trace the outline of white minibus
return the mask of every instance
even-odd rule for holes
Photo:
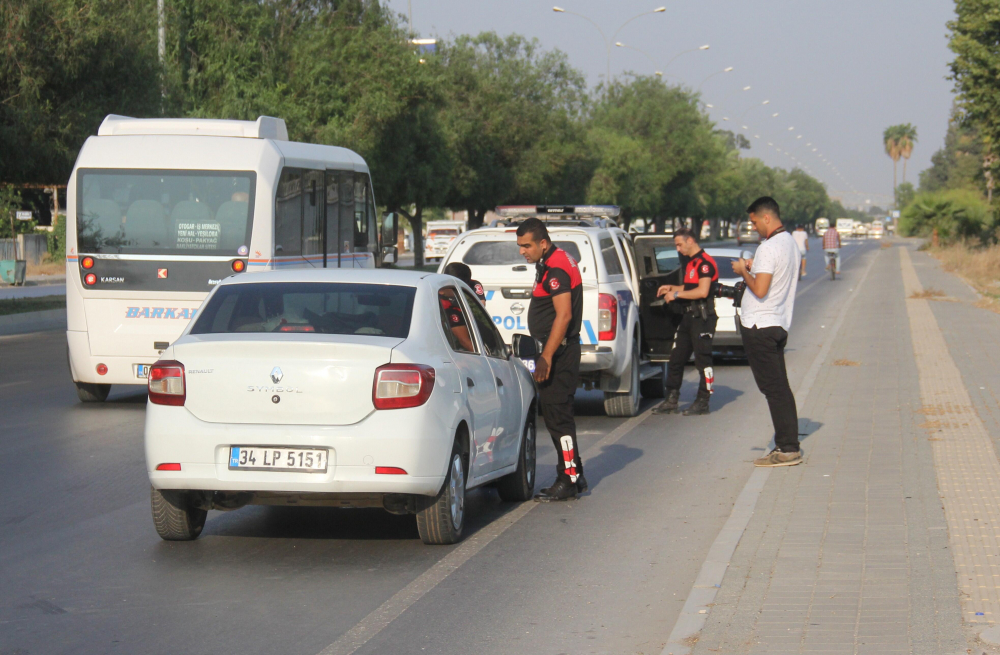
[[[256,121],[196,119],[139,119],[110,115],[83,145],[72,172],[67,191],[67,332],[70,371],[82,401],[103,402],[113,384],[145,385],[149,367],[181,333],[211,289],[223,278],[243,272],[292,267],[337,267],[370,268],[395,261],[395,216],[379,224],[368,166],[358,154],[341,147],[289,142],[284,120],[262,116]]]

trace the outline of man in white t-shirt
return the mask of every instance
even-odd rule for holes
[[[806,255],[809,250],[808,235],[803,225],[799,224],[792,233],[792,235],[799,249],[801,257],[801,265],[799,277],[806,277]]]
[[[749,219],[763,239],[752,260],[737,260],[733,265],[734,272],[742,277],[746,285],[741,311],[742,338],[750,367],[759,389],[766,397],[775,431],[775,449],[754,462],[756,466],[789,466],[801,463],[802,457],[798,437],[798,421],[796,403],[788,381],[784,357],[784,350],[791,324],[801,256],[796,240],[782,226],[778,203],[771,197],[760,197],[748,207]]]

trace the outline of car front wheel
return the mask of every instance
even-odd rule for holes
[[[465,461],[457,440],[451,456],[447,476],[441,489],[435,498],[424,498],[416,514],[418,532],[424,543],[433,545],[457,543],[462,538],[464,526],[466,480]]]
[[[500,479],[497,484],[497,491],[502,501],[509,502],[523,502],[531,499],[534,492],[536,447],[536,433],[534,413],[533,408],[526,422],[516,470]]]

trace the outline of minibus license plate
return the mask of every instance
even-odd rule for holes
[[[147,364],[138,364],[134,365],[135,375],[137,379],[147,379],[151,365]]]
[[[229,465],[229,470],[257,470],[280,471],[294,471],[312,473],[325,473],[327,469],[327,463],[328,451],[321,449],[266,447],[231,446]]]

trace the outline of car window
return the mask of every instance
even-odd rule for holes
[[[295,332],[366,335],[407,338],[410,325],[415,287],[370,284],[266,282],[224,285],[215,292],[192,328],[191,334]]]
[[[732,267],[733,263],[738,260],[738,257],[717,255],[712,257],[714,258],[717,264],[718,272],[720,278],[727,278],[738,277]]]
[[[454,287],[443,287],[438,294],[438,299],[442,324],[446,338],[454,351],[466,353],[477,353],[469,326],[468,318],[463,310],[457,291]]]
[[[600,245],[602,255],[608,276],[619,275],[623,273],[620,261],[612,239],[610,238],[601,238]]]
[[[654,254],[656,263],[657,273],[662,274],[668,273],[677,269],[680,265],[679,256],[675,247],[668,246],[662,246],[658,247],[654,247]]]
[[[464,289],[462,291],[466,298],[467,303],[475,321],[487,355],[493,357],[506,359],[506,352],[504,346],[504,342],[495,325],[476,297]]]
[[[473,244],[461,259],[465,264],[478,266],[513,265],[521,265],[526,263],[518,248],[516,241],[482,241]],[[563,249],[577,262],[581,262],[581,255],[578,245],[572,241],[554,241],[555,246]]]

